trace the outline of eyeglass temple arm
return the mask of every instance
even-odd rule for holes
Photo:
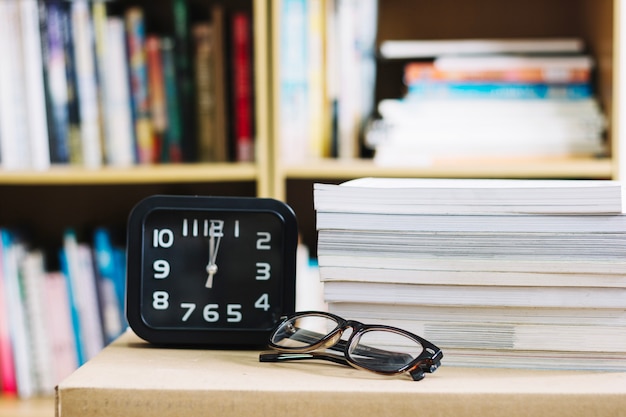
[[[260,362],[277,362],[299,360],[317,359],[330,361],[341,365],[350,366],[349,362],[344,357],[328,354],[321,352],[294,353],[268,352],[264,352],[259,355]]]

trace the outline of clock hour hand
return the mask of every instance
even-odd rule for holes
[[[206,267],[206,271],[208,275],[205,285],[206,288],[212,288],[213,284],[213,276],[217,273],[218,269],[216,262],[217,255],[222,235],[223,221],[211,221],[211,226],[209,232],[209,259],[208,263]]]

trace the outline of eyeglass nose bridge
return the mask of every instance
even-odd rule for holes
[[[338,323],[336,328],[329,335],[333,335],[327,339],[320,347],[325,349],[337,346],[338,350],[342,350],[346,347],[348,342],[352,339],[354,335],[358,333],[365,326],[360,322],[352,320],[346,320]],[[342,337],[348,329],[351,332],[347,339],[342,342]]]
[[[344,329],[342,328],[338,328],[330,338],[324,342],[322,346],[319,347],[322,349],[327,349],[332,347],[338,344],[340,341],[343,334]]]

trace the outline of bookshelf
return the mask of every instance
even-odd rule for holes
[[[431,39],[522,36],[578,36],[584,39],[597,63],[595,87],[609,120],[610,156],[601,158],[487,160],[452,160],[429,166],[408,168],[377,166],[368,158],[316,159],[300,163],[288,163],[279,145],[278,90],[280,74],[276,71],[280,47],[279,12],[280,1],[239,0],[229,3],[252,10],[253,19],[255,134],[255,161],[243,163],[188,163],[92,169],[69,166],[57,166],[45,171],[0,171],[0,225],[27,224],[37,231],[39,243],[46,246],[56,247],[66,226],[89,227],[99,224],[111,224],[123,230],[129,210],[141,197],[158,193],[229,195],[272,197],[287,201],[297,213],[304,240],[315,255],[315,231],[311,184],[316,181],[337,182],[362,176],[425,177],[589,178],[593,179],[622,178],[626,156],[626,143],[620,123],[626,115],[621,99],[626,96],[626,84],[621,80],[625,60],[622,22],[626,17],[622,0],[531,0],[524,2],[503,2],[496,0],[442,0],[438,2],[423,0],[379,0],[378,30],[376,44],[392,39],[424,38]],[[170,0],[113,0],[108,3],[115,11],[131,5],[146,6],[147,16],[159,28],[169,18],[166,6]],[[0,397],[0,415],[48,415],[49,401],[21,401]],[[398,95],[397,67],[379,62],[377,70],[382,81],[377,84],[376,95],[380,98]],[[188,0],[195,9],[207,8],[219,0]]]
[[[620,60],[622,56],[620,17],[622,2],[610,0],[593,1],[581,0],[570,2],[561,0],[539,1],[534,0],[527,3],[504,3],[493,0],[474,0],[461,3],[455,0],[447,0],[435,3],[421,0],[392,0],[379,2],[377,47],[385,40],[416,39],[441,39],[572,36],[581,37],[597,61],[595,87],[601,104],[609,120],[608,137],[610,145],[610,156],[598,158],[576,158],[566,159],[544,158],[509,160],[480,158],[476,159],[441,161],[428,166],[406,167],[385,167],[375,165],[371,160],[350,158],[343,160],[314,159],[292,164],[280,152],[279,146],[274,145],[273,167],[274,183],[273,194],[291,202],[307,198],[299,188],[289,184],[307,179],[333,181],[363,176],[481,177],[534,178],[587,178],[596,179],[619,178],[622,149],[620,127]],[[396,63],[377,59],[376,98],[401,97],[401,67]],[[279,74],[274,73],[274,97],[278,97]],[[280,47],[280,33],[275,32],[273,43],[275,51]],[[280,9],[274,8],[272,26],[277,27],[276,20],[280,15]],[[274,54],[274,68],[279,65]],[[275,130],[272,135],[275,139],[279,133]]]
[[[64,231],[68,227],[75,228],[79,235],[88,234],[96,227],[105,226],[113,230],[117,238],[123,239],[127,217],[132,207],[142,198],[155,194],[221,195],[267,197],[271,195],[271,178],[269,164],[269,100],[268,79],[269,75],[267,37],[269,32],[266,1],[253,0],[222,1],[205,0],[188,0],[189,19],[193,23],[206,19],[211,15],[211,7],[219,3],[229,13],[235,10],[245,10],[252,16],[253,84],[254,131],[255,149],[253,162],[197,162],[136,164],[126,167],[118,167],[105,164],[98,168],[89,168],[74,164],[54,164],[48,169],[4,169],[0,163],[0,193],[2,200],[0,211],[0,227],[20,228],[24,225],[29,232],[29,243],[46,251],[54,259],[60,247]],[[106,0],[107,10],[111,16],[123,16],[125,11],[132,6],[142,7],[145,13],[147,33],[172,34],[172,0],[147,1],[143,0]],[[0,394],[0,416],[45,416],[54,414],[54,399],[49,397],[22,399]],[[58,269],[57,260],[53,259],[51,269]]]

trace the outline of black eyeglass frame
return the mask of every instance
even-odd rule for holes
[[[270,335],[268,346],[277,352],[262,352],[259,357],[260,362],[276,362],[313,359],[327,360],[336,363],[388,376],[398,375],[407,372],[415,382],[423,379],[426,373],[433,373],[440,366],[443,353],[438,347],[421,337],[405,330],[393,326],[366,324],[353,320],[348,320],[331,313],[319,311],[302,311],[289,316],[283,316]],[[370,331],[383,331],[395,333],[414,340],[422,346],[422,351],[417,357],[395,370],[389,371],[368,367],[354,360],[351,356],[351,351],[360,355],[365,355],[375,359],[378,354],[387,358],[394,355],[404,356],[408,354],[393,352],[370,347],[366,353],[355,349],[362,335]],[[285,322],[307,317],[308,316],[315,316],[327,318],[336,322],[337,326],[326,335],[310,331],[304,331],[305,340],[300,339],[300,341],[310,343],[304,346],[294,347],[281,346],[272,342],[277,331],[282,328]],[[352,332],[347,340],[340,339],[346,329],[352,328]],[[321,351],[322,348],[342,352],[343,356]],[[303,336],[303,329],[299,329],[299,337]]]

